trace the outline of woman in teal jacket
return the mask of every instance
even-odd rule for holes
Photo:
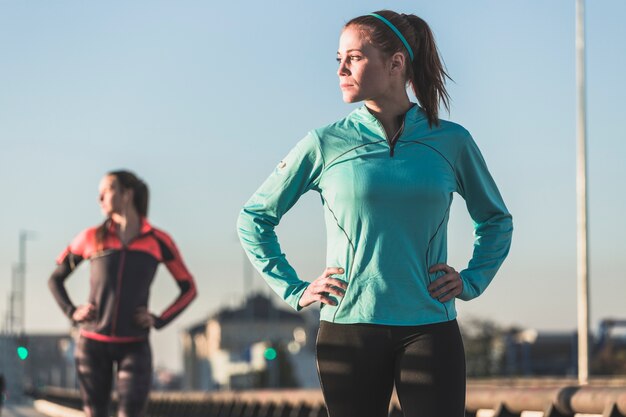
[[[456,321],[455,299],[469,300],[483,293],[509,252],[512,232],[512,219],[473,139],[462,126],[438,118],[439,101],[448,107],[444,70],[429,26],[419,17],[385,10],[352,19],[343,29],[337,54],[339,83],[345,103],[364,101],[365,105],[351,112],[346,118],[310,132],[291,151],[245,205],[238,219],[239,236],[248,256],[274,291],[296,310],[321,301],[321,321],[317,344],[317,357],[320,380],[330,417],[357,416],[386,416],[394,383],[405,416],[464,416],[465,368],[463,345]],[[321,194],[327,231],[327,269],[311,283],[301,279],[286,260],[274,231],[282,216],[310,189]],[[474,253],[467,267],[459,272],[447,264],[447,224],[454,191],[463,197],[475,225]],[[420,105],[411,103],[406,90],[410,84]]]

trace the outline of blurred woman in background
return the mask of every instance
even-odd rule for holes
[[[113,171],[104,176],[99,185],[99,198],[101,209],[106,219],[101,225],[88,228],[79,234],[57,259],[57,267],[49,279],[49,286],[57,302],[67,317],[80,325],[80,335],[76,349],[76,364],[84,410],[88,417],[108,417],[114,370],[117,376],[118,417],[136,417],[144,415],[152,378],[152,356],[148,338],[151,327],[159,329],[170,322],[186,308],[196,295],[196,286],[173,241],[167,233],[152,226],[147,220],[148,206],[148,186],[130,171]],[[164,312],[157,316],[149,312],[149,291],[159,263],[164,263],[180,288],[180,294]],[[77,307],[70,299],[63,282],[85,258],[90,261],[90,286],[88,302]]]

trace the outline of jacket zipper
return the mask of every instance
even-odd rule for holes
[[[122,247],[120,257],[120,263],[118,268],[117,281],[116,296],[116,300],[114,314],[113,318],[111,335],[114,336],[116,335],[117,321],[119,310],[119,306],[121,295],[121,289],[122,279],[127,249],[132,242],[146,235],[150,234],[150,232],[145,233],[141,233],[136,236],[125,244],[122,243]],[[118,239],[120,240],[118,235]]]
[[[126,253],[126,247],[123,247],[121,251],[120,258],[120,262],[118,270],[117,278],[116,299],[111,335],[114,336],[116,335],[116,327],[118,314],[119,310],[119,306],[121,294],[121,288],[122,278]]]
[[[406,112],[403,116],[401,126],[391,139],[389,139],[386,132],[384,128],[378,119],[376,119],[376,122],[381,129],[384,137],[390,148],[390,157],[394,157],[395,151],[395,146],[398,142],[399,138],[403,132],[405,124]]]

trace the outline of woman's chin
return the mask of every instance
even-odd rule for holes
[[[357,97],[353,95],[343,94],[342,98],[345,103],[354,103],[359,101],[361,100]]]

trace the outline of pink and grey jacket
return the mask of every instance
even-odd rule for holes
[[[119,239],[112,221],[105,223],[105,233],[101,243],[97,243],[96,234],[98,227],[88,228],[79,234],[57,259],[57,267],[49,279],[49,287],[62,310],[71,319],[76,308],[69,297],[63,282],[84,259],[88,259],[91,264],[89,302],[95,306],[96,314],[95,319],[81,324],[81,336],[105,342],[131,342],[145,340],[150,330],[135,324],[133,317],[139,308],[148,308],[150,286],[154,278],[159,263],[163,262],[179,286],[180,293],[177,299],[159,316],[155,318],[155,328],[162,328],[182,312],[196,296],[197,292],[194,280],[184,264],[180,254],[172,239],[165,232],[151,226],[146,219],[142,219],[140,234],[125,246]]]

